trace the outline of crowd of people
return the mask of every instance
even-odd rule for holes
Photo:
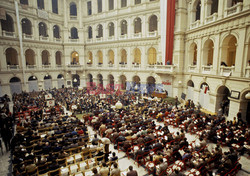
[[[1,136],[8,138],[6,145],[6,149],[11,149],[15,175],[20,175],[23,173],[31,173],[36,169],[43,166],[42,173],[55,170],[60,167],[60,160],[74,153],[81,152],[88,150],[90,146],[98,146],[102,143],[103,149],[87,157],[99,156],[103,156],[103,160],[102,167],[98,170],[95,166],[92,170],[94,175],[119,175],[121,172],[116,162],[118,158],[113,152],[109,151],[109,145],[111,141],[118,150],[123,150],[128,157],[132,157],[139,165],[143,165],[147,168],[149,173],[155,175],[180,175],[188,168],[194,168],[202,175],[211,174],[215,166],[219,166],[216,172],[219,175],[224,175],[229,172],[233,171],[234,167],[240,168],[240,164],[238,163],[239,155],[249,154],[249,134],[247,126],[242,120],[226,121],[224,116],[220,116],[204,114],[192,104],[184,107],[170,104],[166,101],[139,98],[140,95],[129,92],[110,95],[103,99],[98,96],[89,95],[86,89],[82,90],[70,88],[65,88],[61,89],[53,89],[47,92],[37,92],[17,94],[13,94],[13,113],[10,113],[7,102],[1,109],[1,130]],[[49,92],[55,100],[55,106],[49,108],[46,103],[45,96]],[[195,134],[199,137],[199,141],[189,142],[185,136],[187,132]],[[101,139],[99,139],[97,135],[89,136],[87,126],[92,126]],[[210,152],[206,146],[209,141],[216,143],[220,143]],[[168,125],[172,125],[181,129],[181,131],[174,134],[170,132]],[[138,175],[131,165],[126,175],[130,176]],[[14,118],[17,121],[16,134],[12,139]],[[226,145],[230,147],[229,151],[223,153],[220,145]],[[73,112],[72,116],[65,115],[63,107]],[[29,118],[20,118],[20,114],[28,112],[29,112]],[[76,113],[83,113],[83,121],[75,117]],[[7,124],[10,131],[10,136],[4,136]],[[121,108],[116,108],[116,104],[119,100],[124,106]],[[174,164],[176,166],[170,173],[170,170]],[[163,122],[160,126],[157,122]],[[71,150],[76,148],[76,152]],[[108,166],[107,163],[113,163]]]

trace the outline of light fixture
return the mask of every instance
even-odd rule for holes
[[[250,100],[250,92],[248,92],[245,96],[246,99]]]
[[[115,105],[116,110],[117,109],[121,109],[123,106],[121,102],[119,100]]]
[[[34,76],[31,78],[36,79],[36,77]]]
[[[61,77],[62,81],[64,78],[65,77]]]
[[[75,82],[76,84],[77,80],[76,77],[75,79],[74,77],[73,82]]]
[[[75,56],[78,56],[78,53],[76,53]]]
[[[134,89],[137,91],[138,89],[138,85],[136,84]]]

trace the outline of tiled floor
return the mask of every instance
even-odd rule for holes
[[[131,164],[137,172],[138,172],[139,176],[143,176],[147,175],[147,171],[142,167],[137,165],[133,159],[129,159],[126,157],[124,152],[119,152],[118,154],[118,151],[114,149],[114,147],[111,143],[110,147],[110,151],[115,151],[119,159],[118,162],[118,164],[119,166],[122,171],[126,171]],[[10,153],[11,152],[6,152],[5,149],[4,144],[2,144],[4,153],[2,156],[0,152],[0,176],[6,176],[11,175]],[[243,156],[241,156],[240,162],[242,165],[242,170],[238,172],[237,176],[246,176],[250,175],[250,161],[247,157]],[[196,139],[197,139],[195,135],[186,134],[188,141],[192,141]],[[174,132],[175,133],[180,130],[178,128],[174,128],[170,126],[169,127],[170,132]],[[95,133],[91,127],[88,127],[89,132],[90,136],[94,135]],[[209,147],[207,147],[211,150],[215,145],[216,144],[209,143]],[[223,151],[228,150],[228,148],[227,147],[223,147]],[[156,123],[159,125],[164,125],[161,123]]]

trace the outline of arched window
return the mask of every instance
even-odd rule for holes
[[[221,65],[228,66],[234,66],[236,62],[235,61],[236,58],[237,40],[234,35],[230,35],[226,37],[223,41],[222,47],[221,60]]]
[[[45,51],[42,51],[42,65],[50,65],[49,60],[49,52],[47,50],[43,50]]]
[[[148,63],[149,65],[153,65],[156,64],[157,60],[156,51],[156,49],[152,47],[150,49],[149,47],[148,54]]]
[[[41,22],[39,24],[39,36],[48,37],[47,32],[47,27],[45,23]]]
[[[121,0],[121,8],[128,6],[127,5],[127,0]]]
[[[12,17],[10,15],[6,14],[6,20],[1,19],[1,24],[3,32],[4,31],[10,32],[14,32],[14,28],[13,21]]]
[[[197,45],[195,45],[194,48],[194,52],[193,61],[193,65],[196,65],[197,63]]]
[[[141,4],[141,0],[135,0],[135,5],[140,4]]]
[[[127,53],[125,49],[122,49],[121,52],[121,63],[119,64],[127,64]]]
[[[77,16],[77,7],[75,3],[73,2],[71,2],[70,5],[70,16]]]
[[[59,27],[58,25],[54,25],[53,28],[53,34],[54,38],[60,38],[60,34]]]
[[[91,39],[93,38],[92,29],[92,27],[90,25],[88,28],[88,38]]]
[[[137,64],[141,64],[141,52],[139,48],[136,48],[134,51],[134,63]]]
[[[103,64],[103,54],[100,50],[97,52],[98,58],[98,64]]]
[[[134,33],[140,33],[141,31],[141,19],[140,18],[136,18],[134,21]]]
[[[31,65],[35,65],[35,54],[33,50],[31,49],[27,49],[25,52],[26,66]]]
[[[196,43],[192,43],[190,46],[189,53],[189,61],[190,65],[196,65],[197,63],[197,47]]]
[[[71,55],[71,65],[74,65],[79,64],[79,55],[75,50]]]
[[[204,53],[203,58],[203,65],[208,65],[208,66],[213,64],[213,60],[214,46],[213,41],[210,39],[206,41],[203,48],[203,55]]]
[[[121,35],[123,35],[127,34],[127,21],[126,20],[122,20],[121,23]]]
[[[100,23],[97,28],[98,32],[98,34],[97,38],[99,38],[103,37],[103,27]]]
[[[58,14],[58,0],[52,0],[52,12],[56,14]]]
[[[114,0],[109,0],[109,10],[113,10],[114,8]]]
[[[37,0],[37,8],[40,9],[44,9],[44,0]]]
[[[211,15],[218,12],[218,0],[212,0],[211,8],[211,12],[210,15]]]
[[[195,17],[195,21],[200,20],[201,6],[201,1],[199,0],[196,6],[196,12]]]
[[[27,5],[28,5],[28,0],[20,0],[20,4]]]
[[[109,50],[108,53],[109,60],[109,64],[114,64],[114,54],[113,50]]]
[[[157,31],[157,26],[158,20],[156,15],[152,15],[149,20],[149,32],[152,32]]]
[[[18,56],[17,51],[13,48],[9,48],[5,51],[6,57],[6,61],[7,65],[18,65]]]
[[[87,64],[92,64],[93,62],[93,56],[92,52],[88,52],[88,60]]]
[[[126,84],[127,80],[125,76],[123,75],[121,75],[120,78],[120,82],[121,88],[122,90],[126,90],[127,85]]]
[[[102,0],[98,0],[98,5],[97,3],[98,7],[98,13],[101,13],[102,11]]]
[[[114,23],[112,22],[110,23],[109,23],[108,27],[109,25],[109,36],[114,36]]]
[[[92,6],[91,1],[88,1],[87,4],[87,9],[88,15],[91,15],[92,13]]]
[[[56,65],[62,65],[62,63],[61,59],[62,53],[59,51],[57,51],[55,55],[56,63]]]
[[[32,29],[30,20],[29,20],[26,18],[24,18],[24,20],[23,18],[21,22],[22,26],[22,33],[29,35],[32,35],[32,30],[31,32]]]
[[[78,39],[78,32],[77,28],[73,27],[71,29],[71,39]]]

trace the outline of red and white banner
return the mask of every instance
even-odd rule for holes
[[[48,107],[55,106],[55,100],[49,100],[48,102],[47,100],[47,105]]]
[[[45,100],[53,99],[52,98],[52,94],[49,94],[45,95]]]
[[[100,94],[100,98],[102,99],[106,99],[106,94]]]

